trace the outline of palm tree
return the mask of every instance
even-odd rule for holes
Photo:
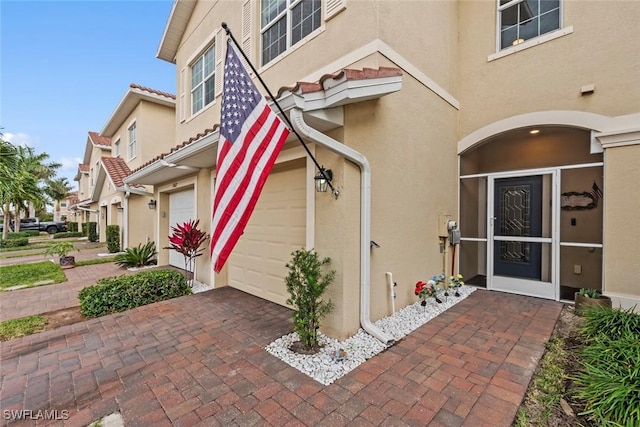
[[[14,207],[15,231],[19,231],[20,217],[20,211],[28,211],[30,206],[43,207],[47,204],[46,194],[40,185],[44,180],[54,178],[55,172],[61,165],[56,163],[44,163],[50,156],[45,153],[36,154],[31,147],[14,146],[16,153],[16,157],[14,167],[8,171],[5,186],[7,190],[2,200],[6,215],[9,211],[11,205]],[[8,227],[3,228],[3,236],[6,231]]]
[[[2,211],[4,218],[4,224],[2,234],[2,239],[6,241],[10,220],[10,194],[13,188],[11,179],[10,178],[11,173],[16,169],[18,155],[16,147],[9,142],[4,140],[4,136],[0,132],[0,177],[4,177],[0,181],[0,208]]]
[[[54,204],[54,210],[56,214],[59,213],[60,209],[60,201],[67,198],[70,192],[73,188],[68,181],[67,177],[61,177],[63,178],[49,179],[47,180],[46,185],[44,189],[45,193],[53,200]],[[58,215],[56,215],[57,219]]]

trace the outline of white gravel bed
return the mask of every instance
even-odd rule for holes
[[[295,332],[277,339],[265,347],[265,350],[324,385],[328,385],[355,368],[368,359],[389,347],[376,338],[366,333],[362,328],[355,335],[341,342],[320,333],[318,341],[324,347],[315,355],[303,355],[292,352],[289,348],[292,343],[299,340],[298,336]],[[439,304],[432,298],[428,298],[426,306],[421,306],[421,300],[398,311],[393,315],[379,320],[373,323],[384,332],[392,336],[397,341],[465,298],[475,291],[475,287],[463,285],[459,290],[460,296],[439,297],[443,302]],[[341,349],[346,350],[346,357],[342,360],[335,360],[334,354]]]

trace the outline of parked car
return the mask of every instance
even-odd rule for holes
[[[67,232],[67,226],[66,222],[60,221],[46,221],[42,222],[37,218],[21,218],[20,221],[20,231],[35,230],[41,231],[45,231],[50,234],[54,234],[58,232]],[[15,230],[15,226],[14,221],[11,221],[11,225],[10,229],[13,231]],[[0,231],[3,231],[3,226],[4,225],[0,224]]]

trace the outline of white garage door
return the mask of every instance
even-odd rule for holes
[[[181,224],[195,219],[194,194],[194,189],[186,190],[169,194],[169,225],[168,236],[172,235],[172,230],[171,228],[177,224]],[[174,250],[169,250],[169,264],[184,269],[185,267],[183,255]]]
[[[284,306],[288,297],[284,280],[288,272],[285,265],[290,261],[292,252],[305,246],[306,236],[306,173],[304,167],[298,167],[294,169],[274,168],[267,181],[245,230],[231,254],[228,260],[229,285],[236,288]]]

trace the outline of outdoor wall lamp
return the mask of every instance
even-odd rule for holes
[[[314,177],[315,183],[315,188],[317,192],[326,192],[328,188],[329,184],[333,177],[331,169],[326,169],[321,167],[318,174]]]
[[[149,209],[154,210],[156,209],[157,203],[155,199],[151,199],[148,203],[148,205]]]

